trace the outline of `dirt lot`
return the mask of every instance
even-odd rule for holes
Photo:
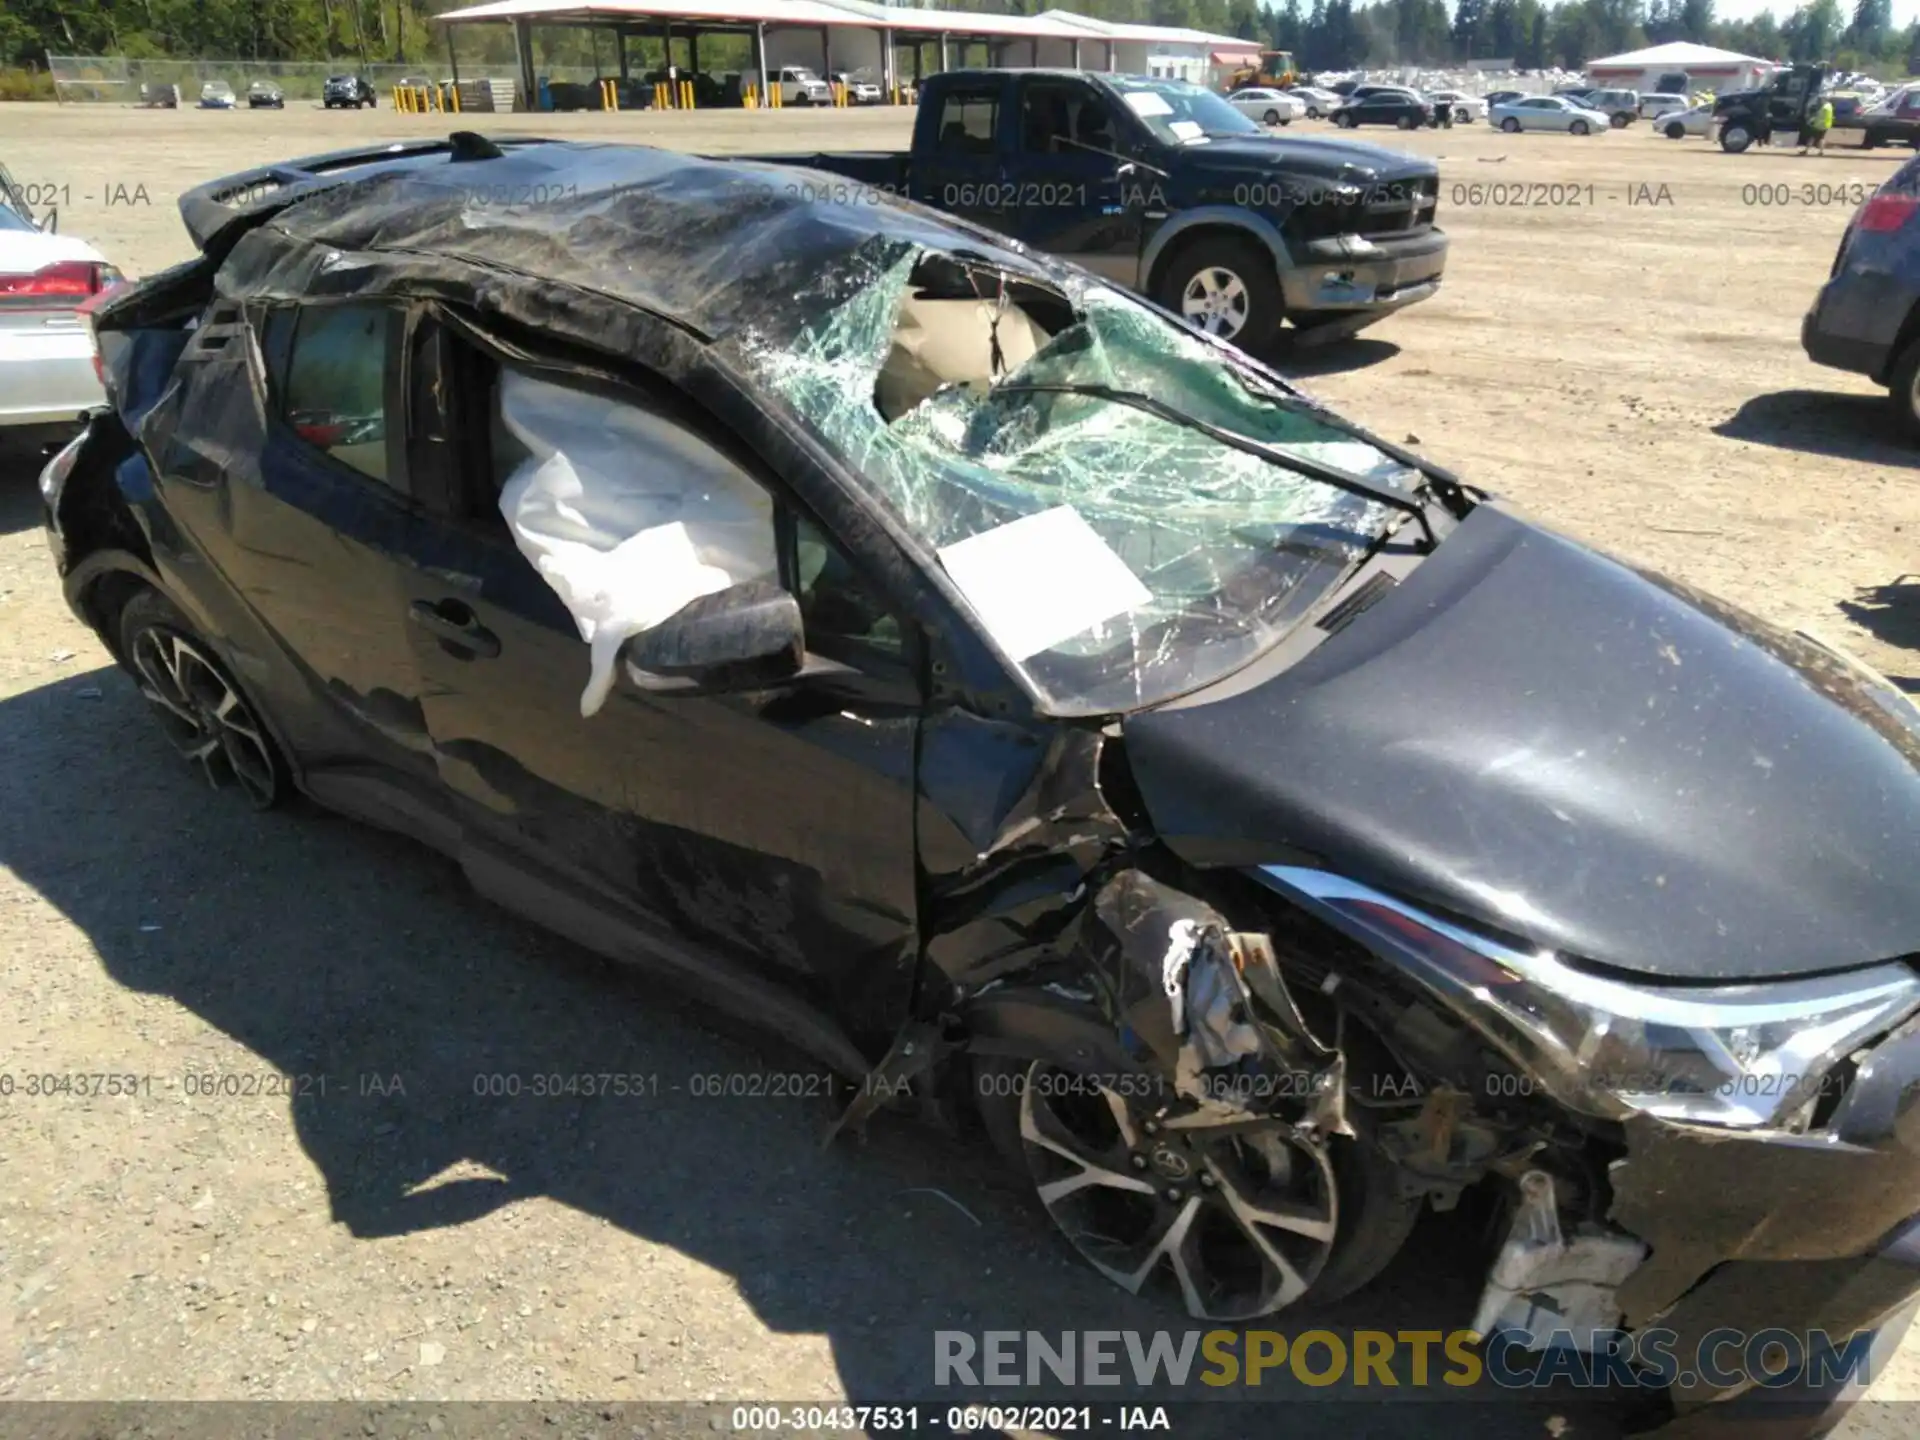
[[[17,461],[0,474],[0,975],[13,1000],[0,1015],[0,1072],[138,1076],[134,1096],[0,1100],[0,1398],[594,1400],[882,1399],[930,1394],[933,1329],[1154,1327],[1163,1321],[1069,1263],[1036,1214],[973,1175],[975,1152],[901,1127],[881,1127],[868,1145],[818,1150],[821,1101],[704,1098],[702,1076],[793,1068],[765,1046],[713,1033],[655,993],[471,900],[452,868],[404,843],[302,808],[256,819],[175,769],[103,650],[62,607],[39,532],[31,467]],[[1779,622],[1814,629],[1920,691],[1920,588],[1903,585],[1920,519],[1916,456],[1893,440],[1872,386],[1808,364],[1796,328],[1857,199],[1906,152],[1723,155],[1699,141],[1667,142],[1639,128],[1586,140],[1463,129],[1390,139],[1442,159],[1442,219],[1455,245],[1441,296],[1295,368],[1323,398],[1578,536],[1721,593]],[[173,202],[189,184],[257,162],[445,127],[391,112],[177,113],[0,105],[0,160],[129,271],[146,274],[190,254]],[[707,150],[903,145],[900,114],[555,117],[495,129],[635,139]],[[643,1099],[502,1101],[474,1095],[475,1075],[585,1070],[657,1077]],[[1383,1292],[1341,1308],[1345,1324],[1462,1323],[1462,1289],[1401,1266]],[[1920,1399],[1920,1340],[1876,1392]],[[1331,1403],[1289,1427],[1346,1431],[1358,1416]],[[1909,1434],[1906,1418],[1886,1409],[1850,1422],[1855,1433]],[[292,1097],[253,1077],[311,1076]],[[201,1093],[212,1073],[251,1093]],[[1403,1434],[1449,1433],[1406,1413]]]

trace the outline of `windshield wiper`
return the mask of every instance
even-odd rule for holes
[[[1137,409],[1179,426],[1202,433],[1224,445],[1414,517],[1423,530],[1428,550],[1437,548],[1439,540],[1423,505],[1400,490],[1386,486],[1344,469],[1241,434],[1190,415],[1144,393],[1099,384],[1025,383],[993,386],[988,395],[1045,394],[1073,395],[1103,400]]]

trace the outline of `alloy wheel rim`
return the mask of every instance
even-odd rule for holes
[[[1210,334],[1223,338],[1232,338],[1245,326],[1250,299],[1245,284],[1237,274],[1222,267],[1214,266],[1202,269],[1189,280],[1182,295],[1182,315],[1190,322]]]
[[[1304,1296],[1326,1264],[1337,1229],[1337,1189],[1328,1156],[1281,1122],[1229,1136],[1137,1115],[1124,1096],[1038,1063],[1029,1070],[1021,1101],[1019,1133],[1037,1196],[1065,1237],[1094,1268],[1132,1294],[1156,1290],[1178,1299],[1195,1319],[1234,1322],[1272,1314]]]
[[[170,741],[182,756],[200,768],[212,788],[221,788],[229,779],[237,783],[254,806],[264,809],[272,803],[279,789],[277,764],[256,716],[216,666],[186,636],[156,626],[140,632],[134,642],[132,659],[140,677],[140,692],[154,708]]]

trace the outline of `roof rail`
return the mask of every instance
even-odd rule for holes
[[[445,139],[402,141],[339,150],[251,169],[203,183],[184,193],[178,201],[182,219],[197,248],[205,253],[229,246],[238,236],[298,199],[337,182],[338,172],[444,155],[451,160],[487,159],[509,147],[554,143],[550,137],[524,136],[485,137],[463,130]]]

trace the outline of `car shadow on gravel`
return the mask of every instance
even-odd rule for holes
[[[1904,467],[1920,467],[1920,449],[1900,435],[1884,398],[1847,393],[1789,390],[1753,396],[1731,418],[1713,427],[1715,433],[1724,437],[1837,458]]]
[[[725,1273],[771,1331],[825,1335],[847,1396],[864,1403],[986,1398],[932,1385],[935,1330],[1211,1329],[1123,1293],[1080,1264],[1016,1188],[984,1178],[992,1163],[984,1145],[883,1116],[865,1141],[818,1142],[833,1109],[823,1098],[718,1098],[730,1078],[806,1074],[817,1068],[768,1042],[717,1033],[646,977],[608,965],[479,901],[452,863],[412,843],[299,804],[257,814],[178,765],[123,674],[105,666],[0,702],[0,860],[84,933],[114,983],[169,999],[258,1056],[258,1070],[305,1078],[280,1105],[325,1183],[333,1219],[367,1241],[465,1224],[513,1201],[554,1200]],[[1234,1389],[1179,1433],[1229,1439],[1282,1423],[1290,1434],[1433,1436],[1471,1424],[1484,1438],[1544,1433],[1522,1407],[1351,1403],[1369,1391],[1305,1389],[1275,1370],[1259,1390]],[[1465,1211],[1427,1220],[1399,1264],[1364,1295],[1275,1328],[1452,1329],[1471,1314],[1478,1277],[1438,1258],[1483,1253]],[[540,1076],[628,1076],[623,1095],[535,1097]],[[1249,1426],[1246,1399],[1316,1401]],[[1127,1388],[1072,1391],[1074,1404],[1141,1399]],[[1192,1385],[1157,1398],[1219,1400],[1224,1392]],[[1558,1433],[1574,1437],[1612,1433],[1597,1419]]]
[[[1883,642],[1907,651],[1913,659],[1915,669],[1920,670],[1920,574],[1907,574],[1881,585],[1860,588],[1852,600],[1840,601],[1838,607],[1849,619]],[[1920,693],[1920,676],[1890,676],[1890,680],[1909,693]]]
[[[1292,332],[1282,332],[1281,338],[1262,352],[1260,358],[1287,378],[1302,379],[1349,373],[1382,363],[1400,354],[1400,347],[1390,342],[1363,336],[1321,345],[1297,342],[1290,338]]]

